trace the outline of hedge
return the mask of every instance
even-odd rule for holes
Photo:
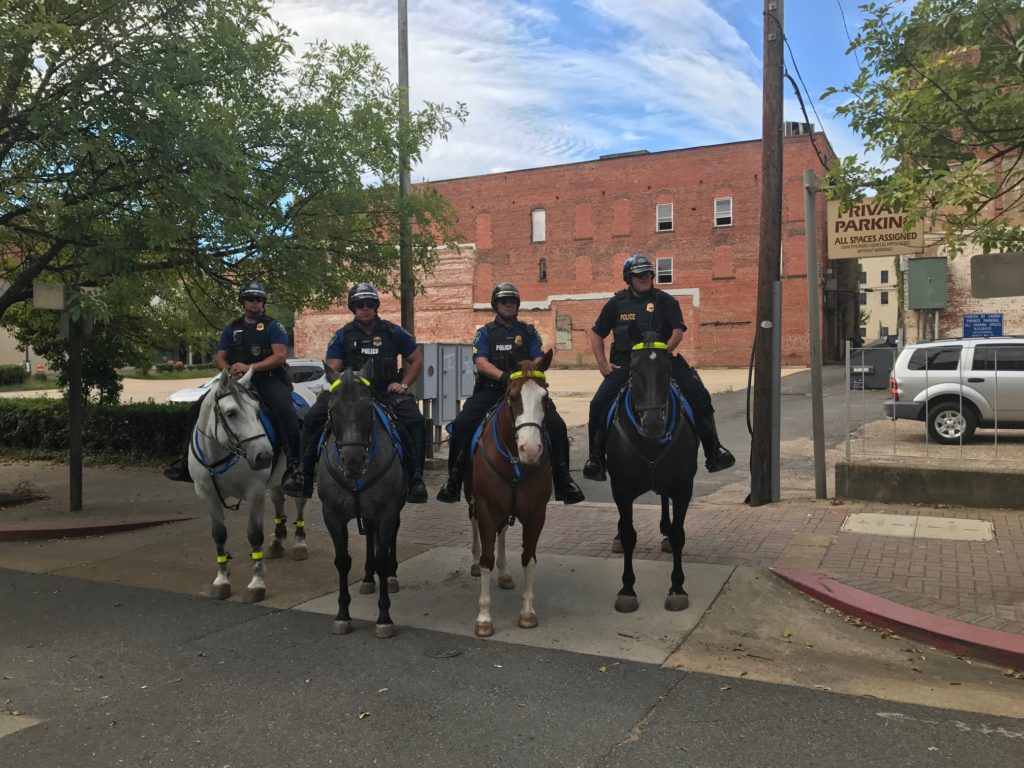
[[[180,455],[188,433],[188,404],[173,404],[135,403],[111,406],[90,403],[84,409],[83,445],[86,456],[125,461],[161,461]],[[66,400],[36,398],[0,399],[0,452],[10,449],[19,454],[42,455],[67,455],[69,442],[68,409]]]
[[[0,365],[0,386],[9,385],[15,385],[23,383],[28,379],[29,375],[22,365]]]

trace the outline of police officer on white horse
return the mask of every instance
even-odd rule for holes
[[[222,331],[215,359],[215,366],[221,370],[227,369],[233,378],[238,379],[251,369],[252,373],[251,381],[281,434],[281,442],[288,458],[287,480],[298,467],[300,429],[291,394],[293,388],[286,372],[288,336],[280,322],[265,314],[267,291],[259,281],[248,281],[240,287],[238,299],[244,310],[243,314],[229,323]],[[186,457],[178,460],[164,470],[164,475],[172,480],[191,481]],[[204,395],[192,405],[189,412],[191,433],[197,420]]]
[[[629,325],[634,322],[641,332],[656,330],[671,354],[679,346],[686,328],[678,301],[675,297],[652,286],[656,269],[646,255],[637,252],[626,259],[622,272],[627,288],[618,292],[606,303],[592,329],[592,349],[603,379],[590,404],[589,423],[590,456],[583,469],[584,477],[593,480],[605,480],[605,424],[609,410],[622,387],[628,382],[632,343],[629,334]],[[697,374],[680,354],[672,356],[672,376],[691,406],[694,414],[695,426],[704,450],[707,470],[714,473],[735,465],[735,458],[719,441],[710,394]],[[605,352],[605,339],[611,333],[613,337],[610,362]]]
[[[390,408],[404,434],[410,478],[406,500],[411,503],[424,503],[427,499],[427,491],[422,477],[426,447],[426,426],[416,400],[407,391],[423,369],[423,357],[413,337],[398,325],[382,319],[378,315],[380,300],[377,290],[370,283],[357,283],[348,291],[348,306],[355,318],[332,335],[326,353],[326,364],[339,373],[346,368],[359,371],[368,360],[372,366],[371,383],[374,399]],[[330,392],[323,391],[305,417],[301,439],[301,470],[282,484],[283,491],[290,496],[311,496],[317,457],[317,447],[327,420],[327,410]],[[404,367],[399,369],[398,356],[403,358]]]
[[[467,443],[479,424],[488,412],[505,394],[509,378],[517,363],[524,360],[539,362],[542,357],[541,339],[534,326],[517,319],[521,301],[519,291],[513,283],[501,282],[492,289],[491,306],[496,314],[494,320],[478,329],[473,342],[473,357],[477,370],[474,391],[452,424],[448,462],[449,478],[436,497],[441,502],[454,503],[459,501],[465,463],[469,460]],[[585,500],[582,491],[572,478],[569,469],[569,448],[566,424],[549,398],[545,398],[544,424],[550,437],[552,454],[551,464],[556,498],[569,505]]]

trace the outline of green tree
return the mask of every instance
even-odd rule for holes
[[[234,297],[239,281],[252,276],[269,281],[278,307],[325,306],[340,297],[351,280],[368,277],[388,288],[397,266],[398,156],[402,145],[415,163],[433,139],[447,137],[453,120],[464,120],[465,108],[428,103],[413,113],[407,129],[399,132],[399,91],[365,46],[316,45],[296,59],[290,31],[272,19],[266,0],[26,0],[0,3],[0,290],[0,320],[14,306],[30,298],[36,278],[104,288],[102,300],[84,301],[79,310],[105,320],[128,317],[166,333],[174,323],[183,336],[199,331],[194,320],[183,324],[179,302],[187,298],[198,310],[199,322],[213,327],[238,310]],[[404,203],[415,227],[414,261],[429,270],[436,241],[454,239],[452,208],[430,188],[421,188]]]
[[[865,140],[865,146],[881,157],[877,164],[851,156],[843,158],[829,177],[841,196],[851,203],[872,187],[882,201],[897,209],[912,211],[914,220],[924,219],[933,229],[944,233],[948,250],[955,255],[971,239],[985,250],[1024,250],[1024,167],[1021,162],[1024,143],[1024,7],[1019,0],[919,0],[907,11],[895,3],[863,5],[867,18],[847,53],[859,52],[861,68],[856,80],[843,88],[827,90],[825,97],[841,91],[851,98],[837,110]]]

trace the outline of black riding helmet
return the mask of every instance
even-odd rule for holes
[[[515,285],[509,282],[501,282],[495,285],[491,295],[491,304],[492,310],[496,310],[497,301],[501,298],[514,298],[518,309],[521,302],[520,294]]]
[[[267,293],[263,284],[255,280],[245,282],[239,290],[238,298],[239,302],[244,304],[245,298],[258,298],[267,301]]]
[[[353,285],[348,292],[348,308],[354,312],[355,310],[353,305],[357,302],[371,300],[379,307],[380,303],[380,297],[373,285],[364,282]]]
[[[642,253],[634,253],[626,259],[623,265],[623,279],[628,285],[631,277],[646,274],[655,275],[655,269],[648,257]]]

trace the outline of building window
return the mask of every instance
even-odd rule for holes
[[[867,292],[860,292],[858,295],[858,301],[861,306],[866,305],[867,301]]]
[[[538,280],[541,282],[546,282],[548,278],[547,269],[547,264],[546,259],[540,259],[538,263]]]
[[[657,275],[656,280],[657,284],[671,284],[673,281],[673,259],[670,257],[659,257],[656,261]]]
[[[880,291],[880,304],[885,305],[889,303],[889,291]]]
[[[531,238],[532,242],[537,243],[545,242],[546,238],[546,213],[544,208],[539,208],[531,211]]]
[[[879,328],[879,338],[884,339],[889,336],[889,330],[888,326],[880,325]]]
[[[880,277],[880,281],[882,285],[888,284],[889,280],[889,274],[888,270],[881,270]]]
[[[732,203],[732,197],[727,198],[716,198],[714,202],[714,226],[719,227],[732,226],[733,222]]]
[[[864,271],[860,271],[858,277],[858,283],[864,286],[867,282],[867,273]]]
[[[673,204],[670,203],[666,204],[656,204],[656,230],[660,232],[673,230]]]

